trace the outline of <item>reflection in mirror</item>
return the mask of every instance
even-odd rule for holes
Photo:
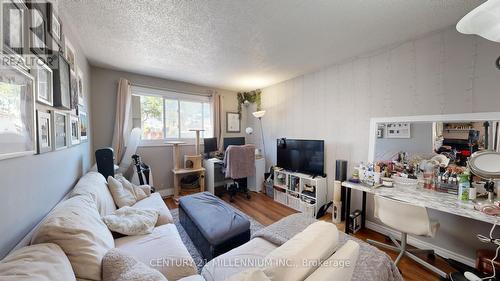
[[[425,188],[448,193],[457,194],[462,200],[469,199],[468,195],[459,188],[461,180],[482,187],[485,183],[479,182],[480,178],[471,177],[466,165],[471,157],[475,152],[492,151],[499,151],[499,121],[486,121],[479,119],[472,121],[431,121],[401,122],[397,121],[393,122],[375,123],[376,128],[373,149],[373,161],[374,171],[380,171],[380,176],[393,179],[395,184],[413,185],[417,184]]]
[[[375,145],[375,161],[383,161],[394,160],[400,152],[405,152],[410,159],[416,155],[429,156],[433,154],[432,144],[433,134],[433,123],[429,122],[423,122],[421,123],[388,123],[378,124],[377,138]]]
[[[498,132],[499,122],[495,121],[484,121],[479,122],[466,122],[458,123],[436,122],[433,123],[433,136],[434,152],[445,155],[458,165],[465,166],[468,158],[474,153],[478,151],[488,150],[497,151],[499,143],[498,142]]]

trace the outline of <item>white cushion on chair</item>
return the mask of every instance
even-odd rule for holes
[[[385,224],[399,231],[404,233],[422,236],[434,236],[440,223],[435,222],[431,222],[425,207],[412,204],[386,197],[375,195],[374,200],[375,201],[374,216],[379,219]]]

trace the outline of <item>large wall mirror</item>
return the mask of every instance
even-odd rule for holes
[[[500,151],[500,112],[497,113],[480,113],[464,114],[420,116],[375,118],[371,120],[370,137],[369,160],[373,162],[380,161],[389,161],[397,157],[399,153],[404,151],[410,158],[417,155],[424,157],[440,154],[447,156],[454,164],[465,167],[467,159],[475,152],[487,150]]]

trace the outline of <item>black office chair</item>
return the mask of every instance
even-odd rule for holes
[[[234,181],[226,187],[230,195],[230,202],[234,202],[233,198],[239,190],[240,191],[246,194],[247,199],[251,198],[247,187],[246,178],[255,175],[255,146],[251,145],[246,145],[242,146],[229,146],[225,152],[224,161],[224,165],[226,178],[230,178]]]

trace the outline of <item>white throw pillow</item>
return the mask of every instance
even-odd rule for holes
[[[59,245],[67,256],[71,264],[77,278],[81,279],[96,280],[101,280],[101,266],[102,258],[109,250],[115,246],[112,235],[102,220],[97,210],[96,204],[90,196],[86,195],[78,195],[63,202],[48,215],[33,235],[32,244],[49,243],[53,243]]]
[[[10,254],[0,262],[0,280],[13,280],[36,281],[42,281],[65,280],[69,281],[76,280],[70,263],[66,255],[58,245],[49,243],[47,244],[39,244],[21,248]]]
[[[118,208],[121,208],[127,206],[131,206],[136,203],[135,193],[131,185],[123,185],[121,181],[110,176],[109,175],[108,179],[108,185],[109,189]]]
[[[263,270],[265,274],[270,280],[277,281],[283,280],[292,281],[301,281],[305,279],[321,265],[321,262],[331,256],[335,250],[338,244],[338,230],[334,224],[321,221],[312,224],[281,246],[270,253],[266,258],[269,265]]]
[[[103,280],[108,281],[167,281],[167,279],[158,271],[148,266],[132,257],[122,253],[116,249],[112,249],[103,257]]]
[[[122,183],[123,187],[127,190],[131,190],[135,196],[136,202],[140,201],[150,196],[151,194],[151,187],[148,185],[142,185],[138,186],[132,183],[126,179],[123,175],[119,174],[118,173],[115,177],[115,178]]]
[[[126,206],[119,209],[112,214],[107,216],[103,217],[103,220],[110,230],[119,233],[126,235],[140,235],[152,233],[158,219],[159,215],[159,211],[152,209],[139,209]]]
[[[136,202],[139,201],[140,201],[148,197],[148,196],[143,189],[138,186],[133,186],[133,189],[135,193],[136,198]]]
[[[341,280],[351,280],[357,261],[359,254],[359,244],[349,239],[335,254],[333,254],[330,258],[323,262],[321,266],[304,281],[318,281]]]

